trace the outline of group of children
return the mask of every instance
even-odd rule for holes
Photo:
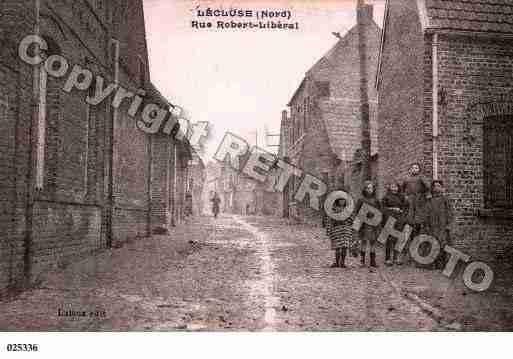
[[[385,195],[381,200],[377,199],[376,188],[373,182],[369,181],[365,182],[362,191],[362,196],[359,200],[354,213],[358,213],[359,208],[365,203],[382,211],[383,215],[383,226],[390,216],[396,219],[396,228],[400,230],[408,223],[413,229],[410,239],[420,234],[428,234],[438,239],[441,248],[450,243],[450,228],[453,218],[450,202],[444,194],[444,187],[442,181],[437,180],[429,182],[422,176],[420,164],[416,163],[411,166],[408,177],[402,184],[394,183],[389,184]],[[345,268],[345,262],[349,249],[357,257],[358,248],[362,266],[366,265],[367,247],[369,254],[369,263],[371,267],[377,267],[376,260],[376,242],[381,230],[381,226],[372,226],[363,224],[358,233],[354,233],[352,228],[354,216],[341,221],[330,218],[327,223],[327,234],[331,241],[331,247],[335,252],[335,263],[330,267],[338,267]],[[402,265],[402,256],[395,248],[397,240],[390,236],[385,243],[385,265]],[[334,212],[342,211],[345,206],[344,200],[340,199],[334,203]],[[441,268],[444,264],[445,260],[444,256],[440,254],[435,263],[436,268]]]

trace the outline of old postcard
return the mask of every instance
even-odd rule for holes
[[[22,332],[492,332],[513,330],[513,0],[2,0],[0,10],[0,332]],[[42,351],[38,341],[11,341],[0,348],[3,353]]]

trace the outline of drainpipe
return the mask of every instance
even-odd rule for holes
[[[33,70],[33,100],[32,121],[29,127],[29,150],[28,167],[26,179],[27,192],[26,196],[25,221],[24,252],[23,262],[24,278],[24,285],[28,287],[31,283],[32,265],[32,258],[33,254],[32,250],[33,236],[34,199],[35,193],[34,173],[36,164],[34,155],[36,150],[35,145],[33,140],[34,136],[34,127],[36,126],[38,117],[39,89],[39,77],[40,69],[37,65]],[[34,31],[36,35],[40,35],[40,16],[41,0],[35,0],[35,22]]]
[[[368,87],[367,72],[367,42],[366,29],[372,18],[372,5],[366,5],[364,0],[358,0],[357,7],[358,48],[359,60],[360,90],[360,103],[361,125],[361,145],[362,155],[361,178],[362,185],[363,182],[371,179],[371,166],[370,162],[371,154],[370,114]]]
[[[114,133],[119,113],[117,108],[112,109],[109,117],[110,125],[109,127],[110,133],[108,134],[109,138],[109,147],[108,156],[109,154],[108,178],[107,209],[107,213],[106,244],[107,248],[112,248],[114,235],[113,229],[114,209],[114,152],[115,133]],[[112,37],[109,44],[109,49],[110,51],[114,50],[114,54],[110,53],[111,59],[113,54],[113,70],[114,84],[119,85],[120,79],[119,80],[120,70],[119,62],[120,54],[120,42]]]
[[[433,156],[432,160],[433,162],[433,179],[438,181],[438,146],[439,124],[439,107],[438,90],[439,86],[438,65],[438,34],[435,33],[433,36],[432,51],[432,60],[433,86],[432,93],[433,107],[432,122],[433,150],[432,148]]]

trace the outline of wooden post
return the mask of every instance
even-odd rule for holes
[[[360,105],[361,127],[361,152],[362,156],[361,177],[362,182],[371,179],[370,156],[371,158],[371,144],[369,104],[367,70],[367,41],[366,30],[369,20],[367,14],[368,14],[364,0],[358,0],[357,7],[357,21],[359,45],[358,47],[359,57],[360,79]]]

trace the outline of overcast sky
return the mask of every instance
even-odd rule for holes
[[[203,157],[207,161],[211,159],[225,132],[230,131],[245,137],[251,144],[255,144],[255,129],[259,134],[259,146],[264,147],[265,143],[264,128],[268,127],[270,133],[279,133],[281,114],[308,69],[336,43],[336,38],[330,33],[339,31],[343,36],[356,22],[356,0],[252,0],[238,1],[144,0],[147,33],[152,81],[169,100],[185,108],[190,115],[193,122],[207,121],[213,125],[213,137],[207,144],[207,151]],[[261,9],[283,9],[292,11],[291,22],[299,22],[299,30],[241,30],[193,29],[190,22],[201,19],[196,16],[196,6],[203,8],[232,8],[256,10]],[[375,5],[374,12],[375,21],[381,27],[385,0],[366,0]]]

